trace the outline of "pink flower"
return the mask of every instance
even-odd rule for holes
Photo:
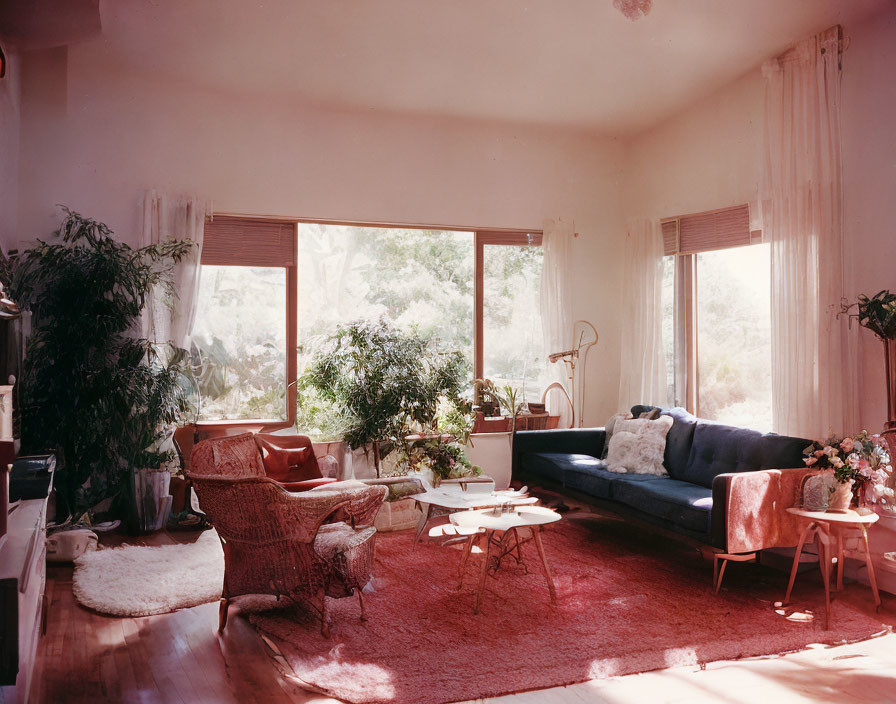
[[[814,456],[809,456],[811,457],[804,458],[804,461],[807,466],[811,466],[817,463],[818,459]]]
[[[840,448],[847,453],[851,452],[854,448],[855,444],[852,438],[845,438],[840,444]]]
[[[814,456],[817,458],[821,458],[825,454],[824,450],[818,450],[814,452]]]
[[[847,462],[850,468],[854,470],[858,469],[861,459],[859,455],[855,453],[850,453],[847,458]]]

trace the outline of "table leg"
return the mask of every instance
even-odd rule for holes
[[[473,534],[468,537],[467,543],[464,549],[460,567],[457,589],[460,590],[462,587],[465,569],[475,541],[478,535],[479,534]]]
[[[860,527],[862,532],[865,557],[868,573],[869,580],[873,595],[875,604],[879,610],[881,603],[872,561],[866,527],[862,524]]]
[[[782,605],[787,605],[789,602],[798,567],[802,549],[810,532],[815,524],[811,522],[806,525],[801,533],[796,550],[784,600]]]
[[[481,567],[478,586],[475,603],[474,613],[478,615],[480,606],[481,598],[483,592],[487,573],[489,558],[491,550],[491,533],[488,532],[483,534],[485,537],[486,548],[483,552],[483,559]]]
[[[421,536],[425,529],[432,515],[433,509],[433,504],[426,504],[426,511],[422,513],[421,517],[419,519],[413,547],[416,548]]]
[[[552,576],[546,560],[545,553],[540,535],[540,530],[538,526],[531,526],[530,529],[540,557],[548,586],[552,603],[556,603],[556,592]]]
[[[844,559],[842,528],[837,527],[837,582],[836,591],[842,591],[843,587]]]
[[[830,570],[831,566],[830,543],[830,536],[821,524],[819,524],[819,529],[816,535],[819,561],[824,582],[825,594],[825,630],[829,630],[830,616]]]

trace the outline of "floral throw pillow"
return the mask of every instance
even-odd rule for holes
[[[669,416],[660,416],[657,420],[637,419],[617,419],[609,445],[607,464],[608,471],[619,473],[650,474],[658,476],[666,476],[667,472],[663,464],[663,459],[667,434],[674,420]]]

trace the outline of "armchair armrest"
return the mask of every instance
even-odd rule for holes
[[[803,477],[815,471],[806,467],[787,469],[771,469],[718,475],[713,480],[712,541],[714,546],[732,554],[752,552],[773,547],[794,547],[799,540],[800,528],[799,520],[785,510],[798,504],[800,487]]]
[[[605,428],[576,428],[572,429],[561,429],[518,431],[514,434],[512,468],[515,475],[519,467],[519,459],[523,454],[532,453],[559,453],[582,454],[598,457],[602,454],[606,435]]]
[[[380,485],[369,485],[357,480],[346,480],[323,485],[312,489],[309,494],[325,493],[329,494],[338,493],[343,500],[329,520],[333,521],[344,521],[354,527],[372,525],[380,508],[388,494],[388,487]]]

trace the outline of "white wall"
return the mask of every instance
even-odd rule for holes
[[[15,242],[15,236],[17,219],[18,197],[19,136],[20,130],[20,64],[18,55],[11,52],[6,54],[8,65],[5,78],[0,79],[0,247],[7,251],[11,243]]]
[[[761,131],[764,88],[758,68],[654,129],[628,141],[625,160],[624,195],[627,216],[664,217],[757,201],[760,169]],[[842,88],[842,137],[844,202],[843,235],[855,268],[847,273],[847,296],[853,299],[857,293],[873,294],[885,287],[896,291],[896,230],[893,226],[892,201],[896,186],[896,39],[896,5],[859,25],[843,27],[849,42],[843,61]],[[855,329],[861,349],[859,376],[861,423],[871,432],[880,432],[886,417],[882,354],[879,343],[869,331]]]
[[[137,243],[143,188],[197,192],[213,199],[216,211],[331,219],[540,229],[543,218],[561,216],[574,219],[580,236],[573,245],[576,315],[594,322],[601,341],[589,357],[587,423],[599,424],[615,410],[619,359],[618,331],[619,281],[613,262],[619,257],[621,219],[619,171],[622,148],[616,141],[582,134],[515,125],[327,111],[196,89],[142,75],[124,74],[104,60],[100,41],[28,56],[24,71],[22,142],[18,228],[19,239],[46,236],[60,220],[54,204],[61,203],[105,222],[125,241]]]
[[[894,222],[894,195],[896,191],[896,4],[887,11],[860,25],[844,28],[850,41],[843,63],[842,102],[843,106],[842,137],[844,199],[843,234],[852,251],[855,268],[852,274],[852,289],[847,293],[853,300],[858,293],[872,295],[885,288],[896,293],[896,226]],[[862,423],[871,432],[880,430],[887,415],[882,343],[868,330],[856,330],[860,343],[859,385],[861,397]]]

